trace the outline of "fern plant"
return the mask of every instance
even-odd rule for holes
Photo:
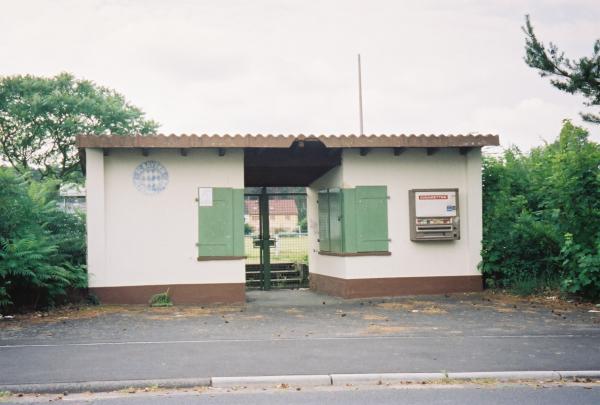
[[[87,284],[87,277],[85,269],[85,231],[83,219],[58,210],[53,198],[56,193],[55,181],[40,183],[17,176],[11,169],[0,168],[0,308],[11,306],[30,306],[34,307],[53,305],[68,293],[69,289],[85,288]]]

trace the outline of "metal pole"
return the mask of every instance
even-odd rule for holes
[[[269,202],[266,187],[262,187],[262,192],[259,198],[259,207],[261,227],[261,231],[262,261],[263,290],[271,290],[271,276],[270,253],[269,215]]]
[[[361,57],[359,53],[358,55],[358,79],[359,101],[359,113],[360,131],[360,135],[364,135],[363,122],[363,112],[362,91],[362,82],[361,61]]]

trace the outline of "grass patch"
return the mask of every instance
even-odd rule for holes
[[[539,277],[524,276],[516,279],[510,284],[509,292],[515,295],[522,296],[527,296],[546,293],[545,292],[558,290],[560,286],[560,281],[558,278],[554,279]]]
[[[279,237],[278,247],[271,247],[271,263],[307,263],[308,243],[308,238],[305,234],[298,236]],[[255,264],[260,262],[260,249],[253,246],[253,236],[245,236],[245,247],[246,263],[251,264]]]

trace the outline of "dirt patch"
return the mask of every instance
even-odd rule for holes
[[[216,306],[206,307],[186,306],[184,307],[150,308],[145,307],[145,310],[140,313],[141,316],[150,318],[151,319],[168,319],[201,317],[217,315],[226,315],[240,312],[241,307],[233,306]]]
[[[511,294],[503,291],[487,290],[480,294],[482,301],[486,301],[493,304],[502,304],[506,306],[520,307],[525,307],[544,308],[554,310],[558,310],[562,312],[581,311],[587,311],[595,308],[595,304],[588,302],[580,302],[575,299],[565,299],[561,297],[559,292],[553,292],[553,294],[529,296],[525,297]]]
[[[498,312],[505,313],[511,313],[516,312],[516,309],[512,307],[505,307],[495,306],[491,306],[491,308]]]
[[[444,314],[448,312],[446,308],[439,304],[429,301],[415,301],[411,302],[388,302],[377,304],[378,307],[388,310],[401,310],[409,312],[417,313],[430,314]]]
[[[53,323],[64,322],[70,320],[80,320],[91,319],[114,314],[119,314],[125,316],[132,316],[155,320],[170,320],[178,318],[185,318],[229,314],[242,311],[242,306],[177,306],[162,308],[153,308],[141,305],[100,305],[98,306],[73,306],[63,307],[45,312],[37,312],[15,315],[13,319],[0,321],[0,328],[15,329],[13,328],[33,324]]]
[[[244,320],[263,320],[265,317],[262,315],[243,315],[239,317],[241,318],[239,319]]]
[[[394,334],[411,331],[415,330],[417,328],[397,325],[377,324],[370,324],[366,330],[366,334]]]
[[[384,316],[375,314],[367,314],[362,317],[364,320],[375,321],[384,321],[388,320],[388,318]]]

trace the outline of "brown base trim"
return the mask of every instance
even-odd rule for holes
[[[246,256],[199,256],[198,258],[197,256],[197,261],[204,261],[223,260],[239,260],[246,259]]]
[[[102,304],[147,304],[152,295],[164,292],[169,288],[169,294],[174,304],[195,304],[232,303],[241,303],[245,302],[245,283],[224,283],[222,284],[184,284],[162,285],[123,286],[115,287],[99,287],[89,288],[89,291],[97,296]]]
[[[318,253],[319,255],[336,256],[342,257],[365,256],[391,256],[391,252],[387,251],[377,251],[365,252],[343,253],[323,251],[319,251]]]
[[[481,291],[483,287],[481,275],[467,276],[414,277],[351,279],[345,279],[312,273],[310,273],[310,288],[316,291],[344,298],[361,298],[408,295],[441,294],[448,293]]]

